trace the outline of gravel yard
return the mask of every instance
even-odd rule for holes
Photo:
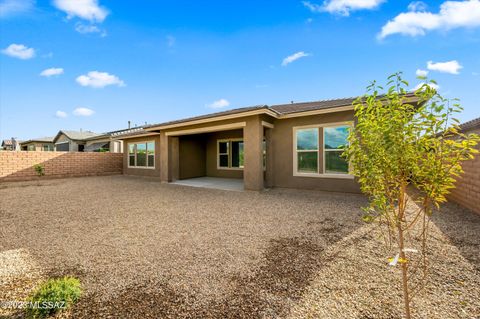
[[[0,300],[23,300],[41,279],[71,274],[81,280],[85,292],[78,305],[60,317],[75,318],[401,318],[401,291],[398,285],[398,269],[387,266],[385,254],[378,248],[382,243],[374,228],[361,222],[361,207],[367,203],[361,195],[278,189],[262,192],[236,192],[162,184],[153,179],[121,176],[109,176],[0,184]],[[414,313],[420,318],[480,318],[480,217],[453,205],[449,205],[433,218],[432,228],[430,281],[424,293],[415,300]],[[0,308],[0,317],[22,318],[21,312]]]

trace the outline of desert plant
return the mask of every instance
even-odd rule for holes
[[[69,307],[78,300],[82,292],[80,281],[78,279],[71,277],[62,277],[64,278],[49,279],[40,285],[27,300],[29,302],[29,306],[26,311],[27,318],[44,318],[55,313],[61,309],[65,309]]]
[[[387,89],[385,95],[378,92],[384,89],[373,82],[367,89],[367,94],[354,102],[355,115],[358,122],[349,134],[349,143],[344,154],[352,164],[353,175],[357,176],[362,190],[369,198],[369,207],[365,208],[364,220],[378,223],[386,236],[388,246],[393,253],[389,261],[392,266],[400,265],[406,318],[411,318],[410,303],[415,294],[424,287],[427,270],[427,251],[428,221],[432,211],[446,201],[446,196],[454,186],[455,178],[462,173],[461,161],[473,158],[473,154],[478,152],[474,149],[480,138],[476,135],[464,135],[459,129],[458,120],[453,116],[463,110],[456,100],[450,101],[441,96],[435,88],[435,82],[423,78],[424,84],[412,94],[407,91],[408,83],[402,79],[401,72],[388,77]],[[407,196],[408,187],[415,189],[415,198]],[[416,277],[415,287],[409,283]]]
[[[45,175],[44,166],[40,164],[36,164],[35,166],[34,164],[34,168],[38,176],[40,176],[40,177]]]

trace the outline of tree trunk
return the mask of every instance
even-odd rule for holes
[[[408,284],[408,280],[407,275],[408,271],[405,252],[404,251],[404,242],[403,231],[401,225],[401,223],[399,223],[398,231],[399,241],[400,257],[402,261],[401,263],[402,271],[402,282],[404,299],[404,303],[406,319],[410,319],[411,318],[410,309],[410,302]]]
[[[411,319],[410,306],[410,301],[408,285],[408,266],[406,256],[404,250],[404,236],[402,223],[406,220],[405,213],[406,209],[405,205],[406,201],[406,184],[401,184],[400,190],[400,194],[398,210],[397,223],[399,252],[402,270],[402,281],[404,301],[405,313],[406,319]]]

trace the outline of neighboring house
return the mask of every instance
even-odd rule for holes
[[[355,122],[352,103],[354,98],[313,102],[284,104],[280,105],[247,107],[175,121],[146,126],[140,132],[128,132],[118,137],[125,141],[124,162],[124,174],[141,175],[158,177],[162,182],[167,182],[204,176],[243,179],[244,188],[250,190],[260,190],[266,187],[283,187],[348,192],[359,192],[359,187],[353,176],[349,174],[349,164],[341,157],[342,149],[346,144],[348,132]],[[418,100],[412,93],[406,96],[412,104]]]
[[[19,143],[22,151],[54,151],[54,146],[53,141],[54,137],[43,137],[41,138],[37,138],[29,140]]]
[[[141,127],[138,128],[118,130],[99,134],[89,131],[74,131],[60,130],[54,140],[54,142],[56,151],[85,152],[106,152],[119,153],[123,152],[123,141],[116,138],[117,135],[135,131],[141,129]]]
[[[21,141],[14,139],[16,138],[12,138],[10,139],[6,139],[2,141],[1,148],[0,148],[1,150],[10,151],[19,151],[20,149],[20,145]]]
[[[7,140],[3,140],[1,145],[1,149],[7,151],[11,151],[13,150],[13,146],[12,139],[5,139]]]
[[[87,139],[99,136],[99,134],[89,131],[74,131],[60,130],[53,140],[55,151],[78,152],[83,152],[87,143]]]
[[[134,128],[131,128],[113,131],[100,134],[86,139],[85,152],[98,152],[105,151],[103,152],[122,153],[123,151],[123,141],[118,139],[117,136],[128,133],[135,132],[142,130],[142,127],[138,127]]]

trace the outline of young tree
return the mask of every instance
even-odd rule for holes
[[[458,122],[454,115],[462,110],[458,102],[445,99],[437,91],[435,82],[422,78],[426,83],[412,93],[407,91],[408,83],[402,79],[400,72],[389,76],[385,95],[378,92],[384,89],[373,82],[367,89],[367,94],[354,102],[357,123],[349,136],[349,143],[344,154],[352,165],[352,173],[357,176],[362,190],[369,198],[369,207],[365,208],[364,220],[378,223],[387,234],[388,243],[398,254],[390,260],[391,265],[400,264],[406,318],[411,318],[410,303],[415,293],[422,289],[427,267],[427,237],[428,221],[433,209],[446,201],[446,196],[454,186],[455,178],[462,173],[461,162],[472,158],[478,151],[474,148],[480,139],[476,134],[466,135],[460,132]],[[423,268],[422,284],[412,288],[410,282],[419,267]],[[410,238],[414,228],[419,250],[412,249]],[[415,192],[414,199],[406,193],[410,190]],[[415,210],[408,207],[414,200],[416,204]],[[419,255],[413,255],[419,251]]]

